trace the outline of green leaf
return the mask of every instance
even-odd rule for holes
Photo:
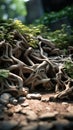
[[[9,74],[9,70],[1,69],[0,70],[0,78],[8,78]]]

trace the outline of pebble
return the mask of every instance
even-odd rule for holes
[[[32,108],[28,106],[25,108],[28,110],[32,110]]]
[[[27,94],[26,98],[29,99],[31,99],[31,95],[29,94]]]
[[[46,107],[46,110],[50,111],[52,109],[50,107]]]
[[[21,104],[22,107],[26,107],[30,105],[26,102],[25,102]]]
[[[20,102],[24,102],[26,99],[26,97],[21,97],[23,96],[19,97],[18,101]]]
[[[49,98],[42,98],[41,101],[44,102],[48,102],[49,100]]]
[[[13,97],[11,97],[9,101],[10,101],[11,104],[16,105],[17,105],[18,101],[18,100]]]
[[[22,90],[22,94],[25,96],[28,94],[29,90],[28,88],[24,88],[23,86]]]
[[[68,105],[68,103],[66,102],[62,102],[62,105]]]
[[[7,104],[8,103],[10,98],[11,98],[11,95],[8,93],[3,93],[0,97],[0,102],[4,104]]]
[[[7,104],[7,108],[9,108],[13,107],[13,105],[9,103]]]
[[[53,112],[48,112],[46,113],[45,113],[40,116],[39,115],[39,119],[44,121],[50,119],[54,120],[55,118],[56,120],[56,115],[59,113],[55,112],[51,113]]]
[[[36,99],[41,100],[41,94],[37,93],[33,94],[35,93],[31,94],[27,94],[26,98],[27,96],[27,99]]]

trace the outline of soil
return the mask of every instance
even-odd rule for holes
[[[73,129],[73,102],[62,101],[54,102],[50,101],[49,98],[55,94],[53,93],[48,93],[44,92],[42,93],[41,94],[41,99],[37,99],[29,98],[31,99],[26,98],[26,100],[15,105],[8,104],[7,106],[0,106],[1,110],[0,108],[0,130],[61,130],[65,129],[69,130]]]

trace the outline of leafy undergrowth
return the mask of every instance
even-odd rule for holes
[[[39,19],[38,19],[34,22],[37,24],[42,24],[48,26],[50,26],[51,23],[55,23],[54,22],[59,20],[63,18],[67,18],[69,22],[72,22],[73,20],[73,14],[72,16],[73,9],[73,5],[69,6],[68,6],[58,11],[59,12],[52,11],[48,13],[44,14],[44,16],[43,16]]]
[[[52,32],[52,31],[49,30],[51,29],[46,26],[42,24],[36,25],[33,24],[28,26],[24,25],[21,21],[17,20],[14,20],[10,19],[6,21],[1,21],[0,24],[0,41],[4,39],[10,43],[13,44],[12,41],[13,43],[14,37],[14,30],[20,31],[19,32],[23,35],[25,35],[27,40],[31,46],[36,47],[37,47],[38,42],[37,40],[37,36],[40,35],[44,38],[46,38],[53,42],[58,48],[62,49],[66,49],[68,46],[73,44],[73,30],[71,30],[71,28],[66,25],[62,25],[62,29],[58,30]],[[68,30],[70,30],[70,35],[68,31]]]
[[[69,75],[69,77],[73,78],[73,61],[69,60],[67,60],[66,62],[65,60],[64,68],[65,72]]]

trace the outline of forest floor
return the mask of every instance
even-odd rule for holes
[[[0,67],[2,68],[0,71],[1,77],[4,79],[0,79],[0,130],[73,130],[73,79],[68,76],[64,70],[64,66],[65,61],[69,61],[70,59],[70,62],[68,62],[68,69],[70,66],[70,73],[73,76],[72,70],[73,66],[73,48],[71,45],[68,49],[70,55],[68,56],[63,55],[63,51],[58,48],[50,41],[41,37],[41,36],[37,37],[38,46],[36,49],[30,46],[26,37],[26,35],[22,35],[19,31],[15,30],[14,29],[11,33],[13,37],[13,41],[10,43],[15,43],[10,45],[9,41],[5,40],[1,41],[0,44]],[[8,35],[8,37],[10,32],[7,34],[6,32],[5,37]],[[37,91],[38,86],[41,90]],[[27,87],[28,89],[28,94],[27,91]],[[32,93],[29,92],[31,91]]]
[[[0,130],[72,130],[73,128],[73,102],[68,102],[64,101],[60,102],[53,102],[49,101],[49,97],[55,94],[43,92],[36,93],[34,92],[34,96],[32,96],[33,94],[28,94],[28,95],[25,99],[25,101],[18,103],[15,105],[7,104],[7,106],[0,104]]]

